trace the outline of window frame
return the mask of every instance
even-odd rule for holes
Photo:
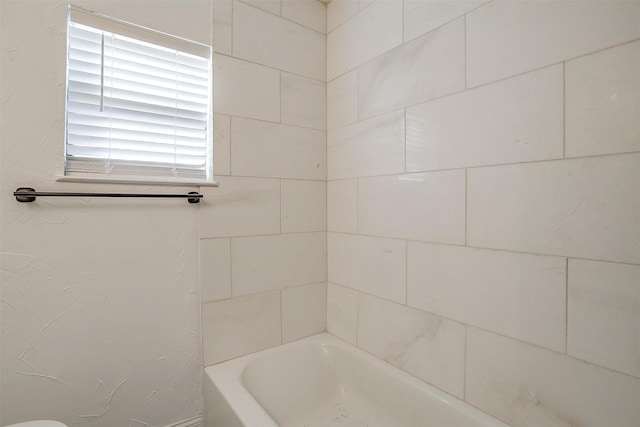
[[[214,177],[214,169],[213,86],[213,50],[210,45],[173,35],[95,12],[86,10],[69,4],[67,14],[65,57],[65,111],[63,153],[61,172],[55,181],[66,182],[84,182],[149,185],[180,186],[219,186]],[[208,59],[209,77],[208,108],[205,147],[206,145],[205,172],[206,176],[202,179],[183,178],[167,176],[108,174],[110,173],[90,173],[84,174],[76,172],[69,176],[67,170],[68,122],[69,82],[69,61],[70,33],[69,28],[71,22],[83,25],[171,49],[202,57]]]

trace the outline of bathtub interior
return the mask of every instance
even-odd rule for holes
[[[454,426],[459,427],[506,426],[501,422],[426,384],[392,366],[338,340],[328,335],[324,334],[290,345],[287,350],[269,352],[248,362],[241,373],[241,384],[280,427],[368,426],[373,427],[404,426]]]

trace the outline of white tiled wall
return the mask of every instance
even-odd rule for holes
[[[286,178],[316,180],[324,180],[326,176],[326,135],[324,131],[296,126],[275,123],[237,117],[232,117],[231,124],[231,159],[231,175],[242,176]]]
[[[321,81],[325,79],[325,37],[324,33],[309,29],[301,25],[265,11],[238,1],[234,3],[233,14],[233,53],[235,57],[266,65]]]
[[[200,207],[200,247],[204,360],[208,365],[326,330],[327,271],[326,229],[327,201],[326,172],[326,7],[315,0],[213,0],[214,39],[215,174],[220,186],[216,188],[202,188],[205,197]]]
[[[402,43],[402,1],[381,1],[376,2],[336,28],[327,35],[327,79],[331,80],[378,56],[382,53]],[[329,8],[340,7],[340,1]]]
[[[621,152],[640,151],[640,127],[637,121],[637,113],[640,108],[637,87],[637,77],[640,73],[640,40],[614,49],[607,49],[601,52],[575,59],[566,63],[566,157],[576,157]]]
[[[357,341],[358,346],[400,368],[460,398],[464,396],[464,363],[465,329],[463,324],[375,297],[364,294],[359,296]]]
[[[563,158],[563,65],[555,65],[544,69],[422,104],[407,109],[407,171],[423,171],[554,159]]]
[[[464,89],[464,20],[460,18],[444,26],[381,55],[358,68],[358,84],[359,118],[363,119],[460,91]],[[402,2],[391,2],[398,5]]]
[[[329,179],[335,179],[386,174],[401,173],[405,171],[405,146],[404,142],[405,134],[405,120],[403,110],[391,113],[355,123],[355,124],[328,131],[327,136],[327,175]]]
[[[327,242],[329,281],[338,284],[343,284],[357,290],[364,291],[377,296],[401,303],[406,301],[405,277],[406,273],[406,243],[400,240],[339,233],[329,233]]]
[[[327,326],[329,331],[515,426],[634,426],[640,424],[640,328],[640,91],[640,1],[378,1],[333,0],[328,6],[327,97],[327,181],[328,261]]]
[[[640,37],[640,6],[637,1],[614,0],[610,1],[501,1],[492,2],[471,12],[466,16],[467,28],[467,84],[471,87],[540,68],[631,41]]]
[[[326,9],[315,0],[214,1],[214,35],[217,55],[216,148],[220,188],[208,190],[200,214],[205,362],[213,363],[322,331],[328,331],[515,426],[630,426],[640,424],[639,294],[640,290],[640,50],[640,3],[631,1],[523,1],[333,0]]]
[[[530,427],[583,425],[588,426],[637,426],[640,413],[637,403],[639,390],[638,378],[618,373],[597,365],[583,362],[565,355],[468,326],[467,331],[466,390],[466,400],[478,407],[514,426]]]

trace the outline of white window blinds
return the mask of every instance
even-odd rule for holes
[[[69,13],[65,163],[65,175],[73,177],[204,183],[212,181],[211,54],[210,47],[72,8]]]

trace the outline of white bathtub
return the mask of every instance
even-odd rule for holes
[[[405,426],[472,427],[508,427],[507,425],[459,400],[424,383],[396,368],[328,334],[322,334],[205,368],[205,427],[317,427],[340,426],[397,427]]]

